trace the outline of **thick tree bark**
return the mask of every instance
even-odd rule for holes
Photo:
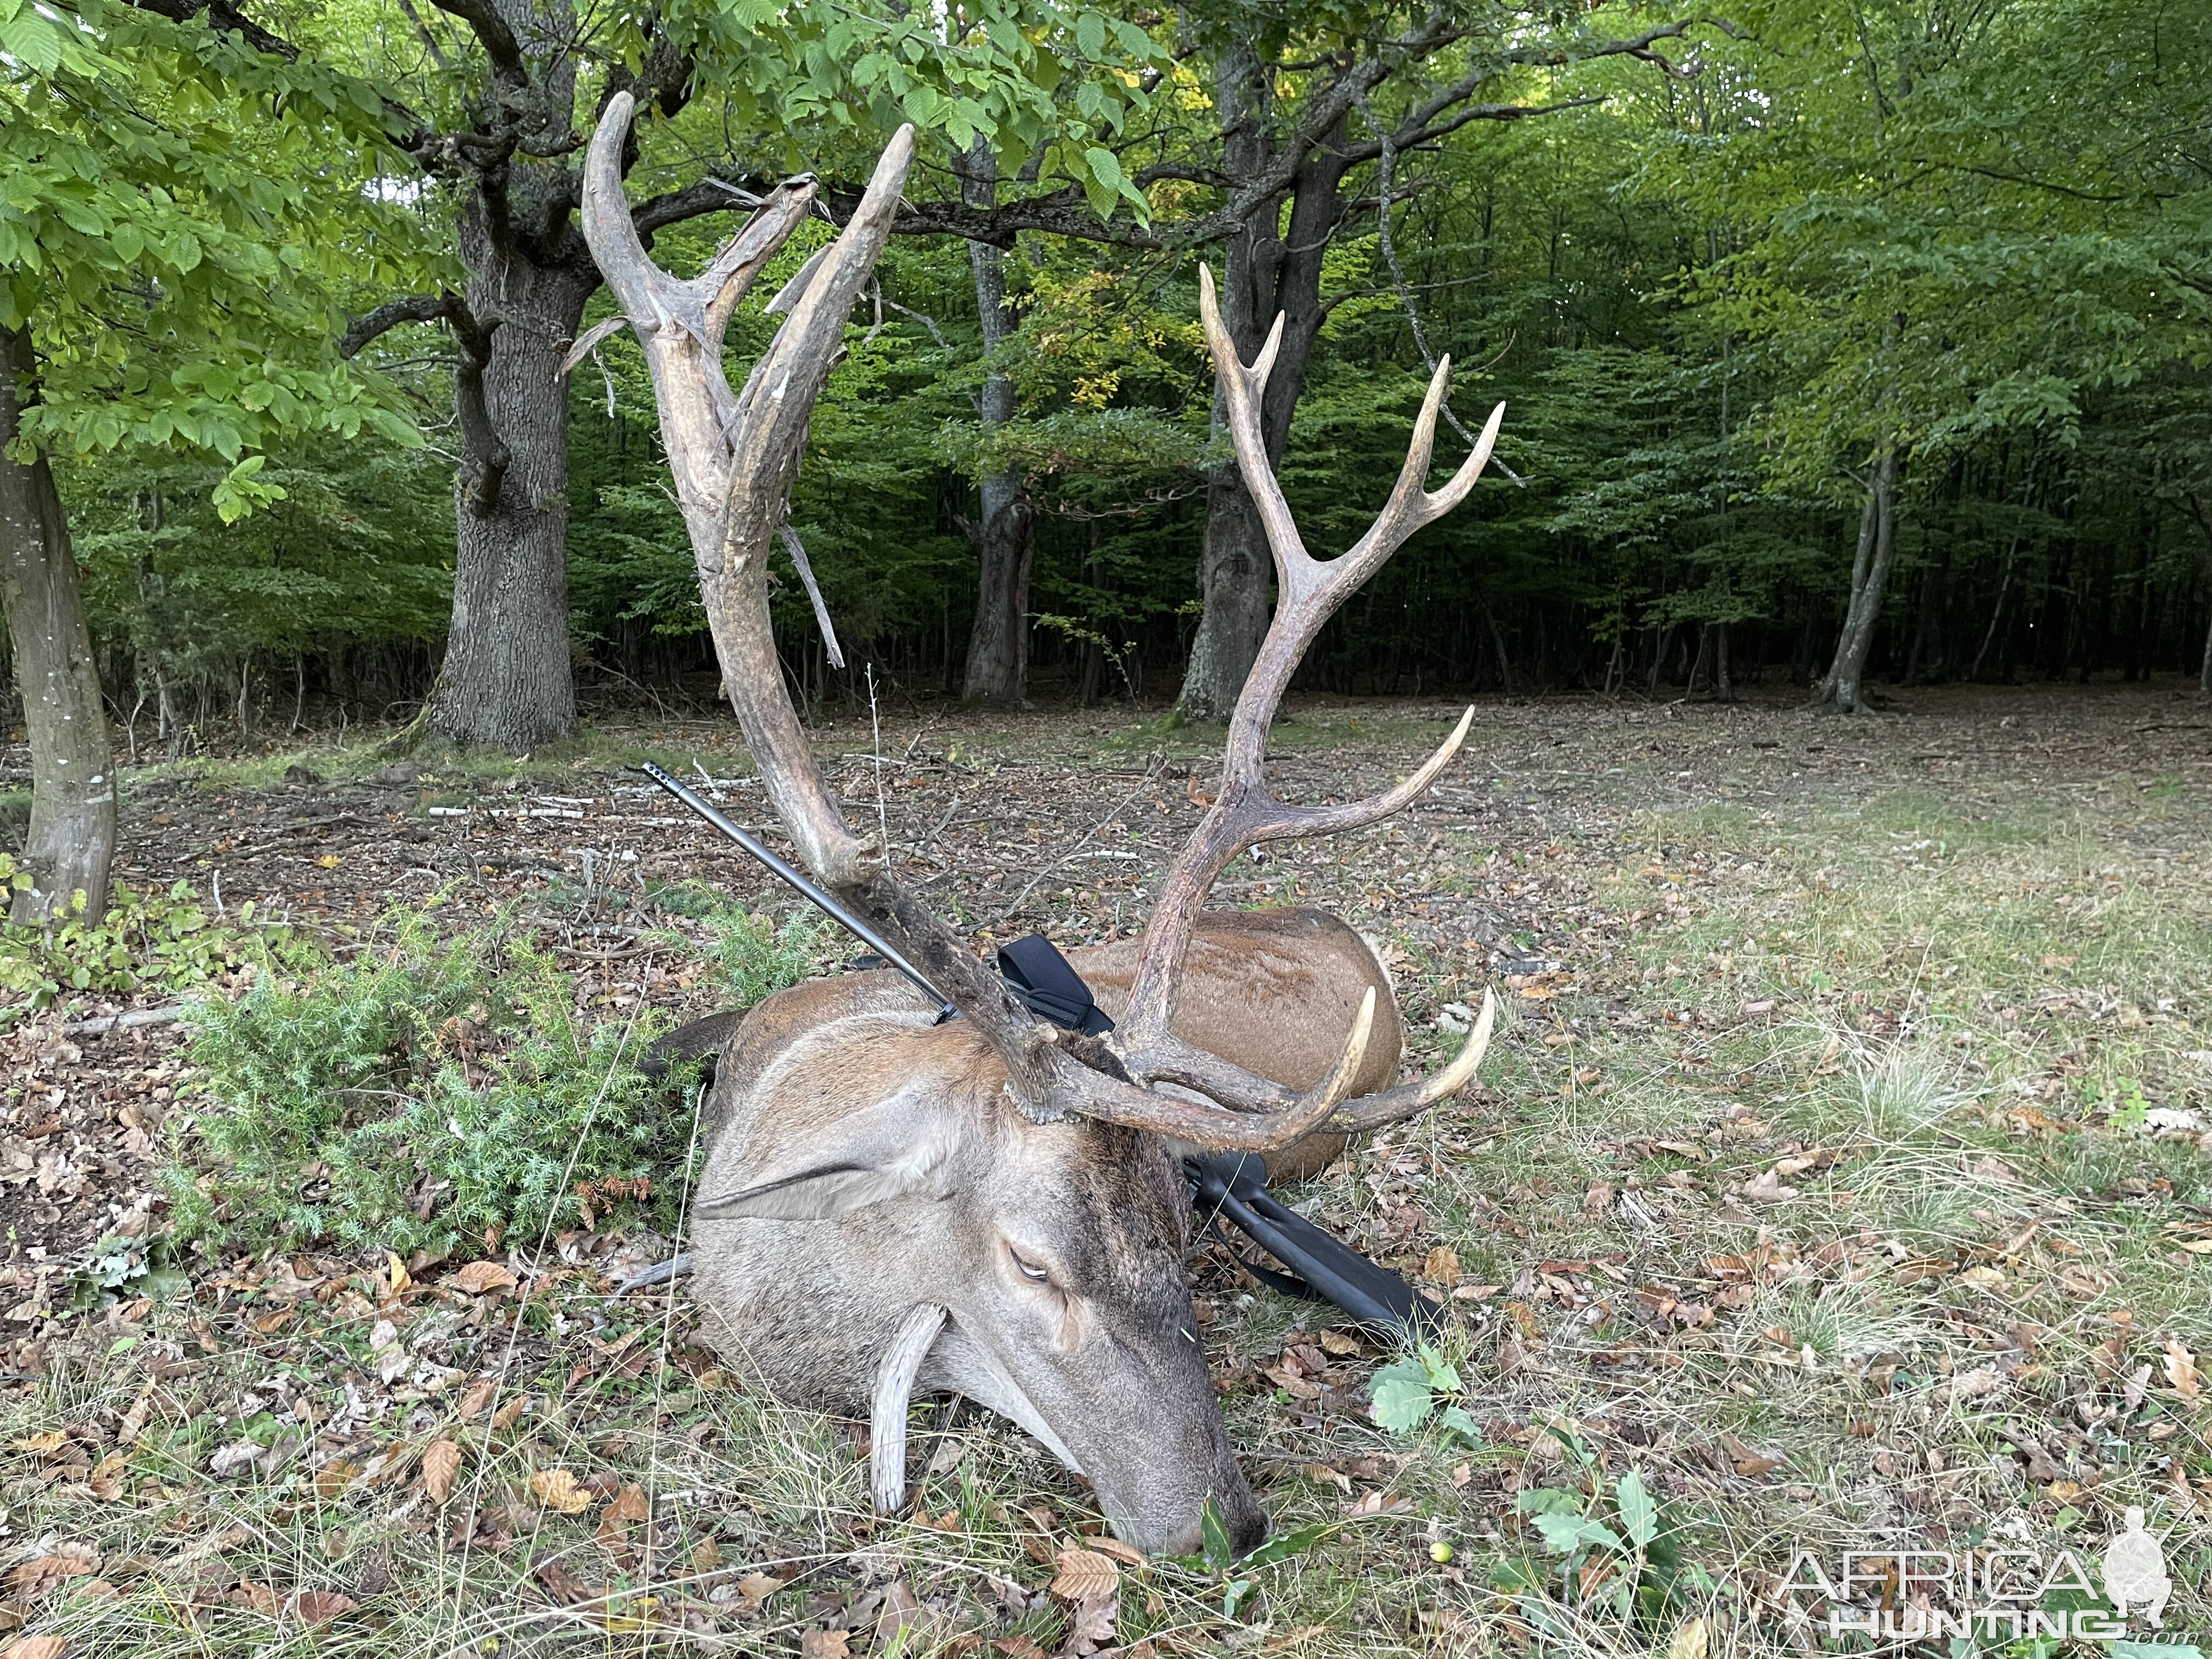
[[[600,276],[571,214],[580,187],[566,161],[532,161],[516,154],[483,173],[463,207],[458,246],[467,276],[462,305],[448,314],[462,350],[454,381],[464,456],[455,482],[457,538],[452,631],[431,709],[434,728],[451,741],[520,753],[572,734],[575,726],[566,572],[568,387],[557,369]],[[464,11],[505,79],[530,85],[564,124],[577,96],[575,61],[562,44],[574,20],[572,5],[537,6],[531,0],[495,0],[483,15]]]
[[[575,726],[566,568],[568,385],[557,373],[567,340],[574,337],[599,275],[588,258],[539,264],[490,234],[480,208],[473,204],[464,222],[460,248],[471,271],[465,297],[469,311],[489,335],[481,368],[469,361],[467,343],[456,380],[465,453],[455,482],[457,543],[452,626],[432,718],[437,731],[453,742],[521,753],[572,734]]]
[[[978,599],[966,657],[963,702],[1017,706],[1026,700],[1029,653],[1028,586],[1034,550],[1034,514],[1018,467],[1009,466],[981,483],[981,515],[972,532],[979,558]],[[976,240],[969,245],[984,354],[994,355],[1014,331],[1015,319],[1006,301],[1003,252]],[[990,208],[996,198],[996,158],[981,137],[971,149],[963,179],[963,196],[969,206]],[[996,371],[987,374],[978,410],[986,426],[1004,425],[1015,413],[1015,389],[1011,377]]]
[[[1323,315],[1320,297],[1322,257],[1341,216],[1339,188],[1347,167],[1340,125],[1297,168],[1291,188],[1288,233],[1281,231],[1280,198],[1249,217],[1225,243],[1222,314],[1243,358],[1250,362],[1263,344],[1279,311],[1285,316],[1282,343],[1266,392],[1261,422],[1270,465],[1280,462]],[[1194,720],[1224,720],[1233,709],[1270,621],[1273,560],[1261,522],[1234,462],[1224,462],[1210,480],[1200,573],[1203,607],[1179,702],[1183,714]],[[1273,67],[1249,40],[1237,43],[1217,64],[1217,98],[1224,137],[1224,172],[1233,192],[1240,181],[1266,174],[1274,161]],[[1213,422],[1218,436],[1225,412],[1217,391]]]
[[[63,507],[46,456],[24,463],[5,454],[19,438],[22,410],[33,397],[36,367],[29,339],[23,331],[0,330],[0,608],[3,606],[32,754],[33,798],[21,868],[33,884],[13,896],[12,915],[17,921],[36,923],[68,910],[82,891],[85,917],[96,920],[106,909],[117,831],[112,755],[76,565]]]
[[[2212,700],[2212,625],[2209,625],[2201,660],[2199,696]]]
[[[1864,670],[1883,605],[1895,546],[1895,502],[1899,467],[1894,448],[1885,447],[1875,460],[1870,476],[1856,552],[1850,604],[1829,672],[1822,683],[1819,702],[1832,703],[1839,713],[1854,714],[1868,711],[1863,688]]]

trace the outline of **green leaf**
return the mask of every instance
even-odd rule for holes
[[[1393,1433],[1408,1434],[1420,1428],[1436,1407],[1428,1370],[1419,1358],[1403,1358],[1379,1370],[1370,1382],[1370,1417],[1380,1426]]]
[[[1424,1342],[1417,1348],[1417,1355],[1426,1374],[1430,1386],[1439,1393],[1457,1393],[1462,1386],[1459,1374],[1437,1349]]]
[[[1525,1489],[1516,1495],[1515,1507],[1518,1511],[1527,1514],[1561,1514],[1579,1515],[1582,1511],[1581,1500],[1575,1494],[1553,1488]]]
[[[0,50],[40,73],[50,75],[60,68],[64,53],[64,39],[58,26],[47,21],[33,8],[27,7],[0,26]]]
[[[1547,1544],[1556,1553],[1567,1554],[1594,1542],[1616,1553],[1626,1553],[1620,1537],[1602,1523],[1588,1516],[1558,1514],[1540,1514],[1536,1518],[1537,1528]]]
[[[1470,1444],[1479,1444],[1482,1437],[1480,1427],[1463,1407],[1457,1405],[1446,1407],[1438,1415],[1437,1422],[1440,1428],[1450,1434],[1457,1436]]]
[[[1310,1552],[1343,1526],[1342,1522],[1324,1522],[1272,1536],[1243,1559],[1243,1566],[1249,1572]]]
[[[1236,1559],[1234,1547],[1212,1497],[1210,1492],[1204,1501],[1200,1516],[1202,1547],[1207,1565],[1215,1571],[1225,1571]]]
[[[1616,1488],[1616,1504],[1626,1534],[1639,1551],[1647,1549],[1657,1534],[1657,1507],[1636,1471],[1632,1469],[1620,1477]]]
[[[1095,10],[1086,10],[1079,17],[1076,27],[1076,37],[1079,48],[1085,57],[1094,59],[1103,57],[1106,48],[1107,21],[1103,15]]]

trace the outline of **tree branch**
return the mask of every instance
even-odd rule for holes
[[[727,180],[709,177],[638,204],[630,210],[633,222],[641,237],[650,238],[654,233],[671,225],[720,210],[747,210],[767,194],[772,184],[756,191]]]
[[[404,324],[448,320],[459,302],[453,295],[416,295],[386,302],[350,323],[343,334],[339,348],[341,356],[350,359],[388,330]]]
[[[431,0],[441,9],[469,25],[491,62],[496,80],[504,87],[520,88],[530,86],[529,70],[520,46],[511,28],[486,0]]]
[[[217,33],[238,34],[248,46],[264,53],[295,62],[301,55],[299,49],[250,19],[229,0],[126,0],[135,7],[183,24],[201,19]]]

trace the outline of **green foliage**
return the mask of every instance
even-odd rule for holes
[[[1522,1607],[1535,1628],[1548,1632],[1563,1628],[1561,1608],[1584,1616],[1601,1610],[1645,1632],[1655,1632],[1689,1591],[1709,1592],[1715,1582],[1694,1564],[1686,1567],[1662,1505],[1635,1468],[1608,1480],[1589,1447],[1570,1429],[1556,1425],[1547,1431],[1580,1466],[1587,1491],[1548,1487],[1525,1489],[1517,1495],[1515,1507],[1531,1520],[1557,1565],[1548,1569],[1524,1558],[1501,1565],[1499,1589],[1522,1594]]]
[[[241,932],[255,926],[252,902],[241,907],[236,927],[212,923],[189,884],[179,882],[165,894],[137,892],[118,885],[105,915],[92,922],[84,916],[85,896],[81,890],[61,915],[37,927],[0,919],[0,1029],[82,993],[127,994],[146,987],[180,992],[205,983],[239,965],[248,951]],[[12,855],[0,853],[0,895],[10,895],[29,884]]]
[[[56,60],[31,74],[21,58],[0,74],[0,326],[29,329],[41,361],[38,401],[25,411],[25,441],[68,453],[182,448],[217,455],[229,467],[211,497],[226,523],[279,496],[253,452],[287,433],[319,430],[405,446],[419,441],[377,379],[339,360],[339,285],[392,272],[415,238],[409,215],[370,188],[380,106],[371,93],[306,63],[286,65],[131,8],[86,4]],[[33,10],[27,5],[0,28],[16,29]]]
[[[508,1232],[534,1242],[545,1230],[612,1217],[672,1226],[684,1184],[688,1116],[635,1066],[656,1022],[589,1019],[567,975],[501,923],[441,941],[428,915],[398,915],[341,963],[302,951],[268,963],[243,999],[209,1004],[198,1013],[191,1055],[206,1095],[164,1176],[180,1237],[230,1247],[326,1243],[353,1250],[488,1250]]]
[[[817,969],[834,939],[842,937],[831,925],[803,908],[794,908],[780,924],[763,914],[751,914],[699,886],[687,884],[690,891],[711,901],[696,908],[684,906],[684,913],[698,916],[708,928],[714,974],[731,1006],[749,1007],[776,992],[798,983]],[[691,940],[665,934],[658,936],[678,950],[688,953],[696,948]],[[678,908],[665,890],[656,896],[664,908]]]
[[[1200,1553],[1178,1561],[1186,1571],[1210,1575],[1217,1581],[1223,1595],[1223,1618],[1234,1620],[1241,1606],[1259,1586],[1259,1575],[1272,1565],[1310,1553],[1341,1529],[1342,1522],[1328,1522],[1276,1533],[1240,1559],[1211,1492],[1203,1500],[1200,1514]]]
[[[1446,1403],[1461,1392],[1463,1385],[1457,1370],[1435,1348],[1424,1341],[1413,1352],[1380,1369],[1370,1382],[1370,1415],[1378,1425],[1395,1434],[1409,1435],[1418,1431],[1433,1418],[1441,1428],[1472,1442],[1480,1439],[1479,1431],[1462,1405]]]
[[[65,1293],[66,1306],[77,1312],[95,1311],[140,1295],[162,1301],[189,1291],[189,1276],[179,1263],[173,1239],[166,1234],[146,1240],[109,1234],[98,1240],[87,1261],[70,1275]]]

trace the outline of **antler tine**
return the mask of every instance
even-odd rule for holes
[[[1467,496],[1489,460],[1501,428],[1505,405],[1502,401],[1494,407],[1481,434],[1455,476],[1437,492],[1426,491],[1425,480],[1432,453],[1435,426],[1447,388],[1451,361],[1448,354],[1441,357],[1428,387],[1401,474],[1383,509],[1366,534],[1329,568],[1334,578],[1340,569],[1344,579],[1356,586],[1416,532],[1452,511]]]
[[[1364,1058],[1376,1008],[1376,993],[1371,985],[1366,991],[1336,1066],[1322,1082],[1278,1110],[1243,1111],[1188,1101],[1128,1085],[1095,1072],[1087,1073],[1084,1097],[1075,1109],[1088,1117],[1153,1132],[1190,1145],[1213,1151],[1266,1152],[1289,1146],[1323,1126],[1339,1109]]]
[[[1498,1013],[1494,990],[1486,990],[1483,1006],[1475,1025],[1459,1055],[1444,1069],[1419,1082],[1400,1085],[1349,1103],[1324,1126],[1331,1133],[1364,1133],[1417,1115],[1463,1090],[1473,1079],[1486,1053]]]
[[[745,225],[726,242],[690,285],[703,301],[709,355],[719,359],[720,346],[738,303],[813,205],[817,184],[812,174],[804,174],[780,182],[759,204]]]
[[[1279,313],[1255,363],[1246,367],[1219,312],[1209,266],[1200,264],[1200,307],[1202,325],[1217,372],[1237,461],[1247,488],[1260,514],[1285,592],[1290,590],[1293,574],[1314,567],[1267,459],[1262,422],[1263,395],[1280,346],[1285,316]]]
[[[1277,609],[1231,718],[1218,798],[1163,883],[1146,933],[1119,1048],[1124,1054],[1141,1056],[1165,1043],[1172,1020],[1175,989],[1189,933],[1213,882],[1231,858],[1261,841],[1309,836],[1357,827],[1395,811],[1428,787],[1463,744],[1473,710],[1437,753],[1405,784],[1369,801],[1334,808],[1286,808],[1267,793],[1263,777],[1266,737],[1290,680],[1312,639],[1339,607],[1407,537],[1463,501],[1489,459],[1504,411],[1499,404],[1475,448],[1445,489],[1431,494],[1424,489],[1437,421],[1449,380],[1449,358],[1432,374],[1401,474],[1376,524],[1346,556],[1323,564],[1307,555],[1267,457],[1260,403],[1282,335],[1281,314],[1254,366],[1243,364],[1220,313],[1209,268],[1200,264],[1199,309],[1214,360],[1237,465],[1268,536],[1279,580]]]
[[[624,90],[610,100],[587,149],[580,215],[586,239],[609,286],[641,335],[672,319],[690,326],[689,313],[699,310],[684,292],[684,285],[651,260],[631,216],[622,181],[621,154],[634,117],[635,100]],[[703,337],[703,316],[693,333]]]

